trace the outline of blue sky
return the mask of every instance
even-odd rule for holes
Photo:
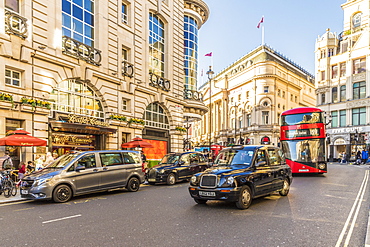
[[[264,16],[265,43],[277,51],[281,53],[314,75],[315,58],[314,51],[317,37],[323,35],[327,28],[338,34],[343,30],[343,11],[341,6],[346,0],[261,0],[254,1],[248,0],[202,0],[206,2],[210,10],[210,15],[208,21],[203,25],[199,31],[198,73],[201,74],[201,70],[207,71],[211,62],[211,58],[203,55],[213,52],[213,71],[217,74],[248,53],[257,47],[261,45],[262,39],[261,29],[256,27],[262,16]],[[207,80],[207,76],[204,72],[203,80],[201,77],[198,82],[198,87]]]

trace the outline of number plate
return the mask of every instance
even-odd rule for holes
[[[21,194],[28,194],[28,190],[21,190]]]
[[[209,192],[203,191],[199,191],[199,195],[202,196],[215,197],[216,196],[215,192]]]
[[[157,180],[154,178],[155,179],[151,178],[150,178],[149,177],[148,182],[155,182]]]
[[[308,169],[299,169],[299,172],[308,172],[310,170]]]

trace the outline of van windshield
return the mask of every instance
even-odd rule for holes
[[[80,153],[74,153],[72,154],[66,154],[61,156],[45,168],[62,168],[66,166],[71,161],[77,157]]]

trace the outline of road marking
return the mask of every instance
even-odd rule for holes
[[[15,212],[27,210],[34,209],[34,207],[29,207],[31,208],[26,208],[22,209],[14,210]]]
[[[27,203],[31,201],[19,201],[21,202],[8,203],[4,203],[0,204],[0,207],[6,206],[10,206],[13,205]]]
[[[77,217],[81,217],[81,215],[79,214],[77,215],[75,215],[61,218],[47,221],[42,222],[42,224],[43,224],[59,221],[69,219]]]
[[[340,247],[344,237],[346,233],[352,217],[353,217],[352,221],[351,226],[348,231],[347,236],[343,245],[345,247],[347,247],[349,243],[353,230],[355,224],[357,219],[359,210],[361,206],[369,177],[369,170],[366,170],[365,175],[363,180],[356,198],[354,203],[348,216],[344,226],[336,244],[335,247]]]

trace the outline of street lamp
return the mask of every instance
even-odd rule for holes
[[[189,151],[187,150],[191,149],[191,147],[188,135],[190,134],[188,133],[190,128],[191,128],[191,126],[193,125],[189,124],[189,118],[187,115],[186,120],[186,124],[185,129],[186,127],[186,133],[185,148],[184,148],[185,150],[183,151]]]
[[[206,73],[208,77],[209,89],[209,152],[211,152],[211,141],[212,121],[212,110],[211,103],[212,103],[211,99],[212,95],[211,88],[211,81],[214,74],[214,72],[212,70],[212,66],[209,66],[209,70]]]
[[[237,144],[236,139],[237,133],[236,135],[237,129],[237,110],[240,105],[241,104],[236,104],[235,102],[235,105],[231,106],[231,108],[235,107],[235,111],[234,124],[234,144]]]

